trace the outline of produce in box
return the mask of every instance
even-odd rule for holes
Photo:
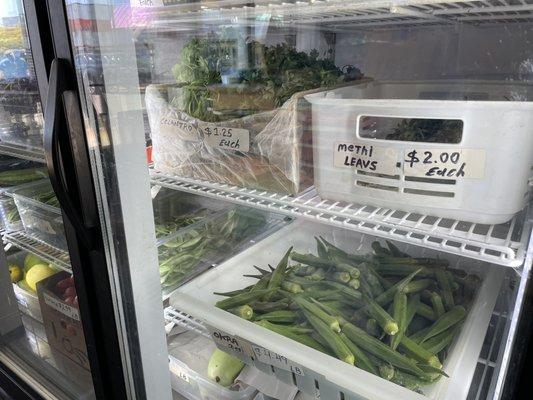
[[[256,41],[246,41],[229,30],[220,35],[211,34],[204,38],[194,38],[184,46],[173,70],[177,85],[148,85],[146,92],[146,102],[152,136],[154,166],[161,172],[199,179],[283,193],[295,194],[312,185],[311,105],[302,97],[306,94],[360,79],[363,74],[351,65],[340,70],[329,58],[321,58],[316,50],[307,53],[298,51],[286,43],[269,47]],[[246,52],[246,65],[242,66],[242,57],[236,57],[236,53]]]
[[[447,260],[436,258],[415,258],[403,252],[390,242],[384,247],[378,242],[373,243],[373,254],[353,254],[335,246],[323,238],[316,238],[318,254],[299,254],[290,247],[275,267],[256,268],[258,274],[249,276],[257,279],[257,283],[241,289],[225,293],[214,293],[227,297],[215,303],[219,307],[273,331],[407,388],[422,393],[424,386],[449,376],[443,367],[449,348],[459,333],[480,282],[479,277],[449,268]]]
[[[220,260],[224,255],[234,251],[235,247],[262,229],[267,222],[263,213],[250,209],[235,208],[219,217],[211,219],[164,243],[159,249],[159,267],[163,289],[167,291],[181,285],[204,268],[208,268],[212,263]]]

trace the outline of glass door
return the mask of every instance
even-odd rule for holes
[[[347,400],[364,399],[495,399],[512,394],[515,369],[509,367],[526,333],[518,330],[531,266],[530,181],[533,149],[533,123],[529,41],[533,39],[533,6],[527,1],[378,1],[124,1],[65,1],[73,60],[76,71],[107,262],[113,273],[127,350],[132,392],[152,399],[256,399],[267,398]]]
[[[43,135],[45,128],[44,112],[48,87],[48,73],[53,53],[43,53],[50,49],[42,16],[42,3],[18,0],[5,0],[0,3],[0,207],[2,244],[0,254],[0,360],[2,373],[10,375],[24,387],[24,391],[45,398],[70,399],[95,399],[91,370],[95,349],[90,353],[87,348],[93,341],[85,328],[90,314],[86,310],[80,311],[86,292],[82,276],[73,270],[65,226],[70,222],[63,220],[62,210],[51,184],[45,159]],[[22,393],[11,393],[5,385],[6,395],[22,398]]]

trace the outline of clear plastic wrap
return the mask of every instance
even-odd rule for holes
[[[154,167],[161,172],[187,177],[288,194],[297,194],[313,184],[310,104],[302,97],[319,89],[296,93],[279,108],[216,123],[206,122],[192,117],[182,110],[180,99],[185,95],[184,88],[176,85],[148,85],[146,92],[146,103],[152,136]]]

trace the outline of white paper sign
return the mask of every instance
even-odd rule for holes
[[[196,122],[188,119],[181,113],[177,112],[171,112],[161,117],[159,122],[161,134],[177,135],[181,139],[185,141],[200,141],[200,139]]]
[[[249,152],[249,130],[237,128],[225,127],[212,124],[202,124],[199,128],[204,136],[204,142],[208,145],[215,148],[233,150],[245,152]]]
[[[400,171],[397,165],[398,161],[398,151],[394,148],[377,146],[365,144],[358,142],[336,142],[333,149],[334,155],[334,167],[339,168],[349,168],[361,171],[379,173],[389,175],[397,175]]]
[[[79,310],[49,295],[49,294],[44,291],[43,296],[45,303],[54,309],[77,321],[81,321],[80,320]]]
[[[481,179],[484,177],[485,165],[485,151],[477,149],[449,149],[426,148],[406,148],[404,152],[404,160],[403,167],[405,175],[409,176],[426,177],[430,177],[442,179],[456,179],[460,178]]]
[[[162,0],[130,0],[130,6],[133,7],[151,7],[155,6],[159,7],[164,5],[163,4]]]
[[[212,327],[208,327],[211,335],[217,347],[225,349],[237,354],[250,354],[249,344],[245,341],[241,339],[226,333],[226,332],[220,330]]]
[[[303,369],[298,365],[289,360],[284,356],[278,354],[255,344],[251,344],[252,351],[254,356],[257,360],[266,364],[274,366],[294,373],[297,375],[304,376]]]
[[[169,367],[171,372],[181,379],[188,383],[190,382],[190,378],[186,369],[172,360],[170,360],[170,365]]]

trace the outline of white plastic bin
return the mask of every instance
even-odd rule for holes
[[[203,320],[212,332],[218,332],[219,343],[230,342],[237,351],[233,354],[264,372],[277,377],[289,384],[296,383],[300,390],[313,395],[318,386],[321,399],[367,400],[382,399],[409,400],[453,400],[466,398],[498,294],[504,271],[490,267],[485,263],[452,255],[446,256],[451,266],[474,273],[483,279],[460,332],[450,350],[444,364],[444,370],[451,375],[423,388],[425,395],[419,394],[284,337],[215,307],[215,302],[223,298],[212,293],[239,289],[256,281],[242,275],[254,273],[253,265],[265,266],[280,259],[291,244],[297,252],[314,252],[316,248],[315,236],[321,236],[341,247],[363,252],[370,252],[373,238],[359,233],[298,220],[247,250],[178,289],[170,298],[170,304],[176,309]],[[250,350],[252,345],[257,345],[271,352],[270,364],[250,358],[256,353]],[[402,247],[401,251],[406,251],[415,257],[435,256],[435,252],[418,247]]]
[[[524,85],[505,82],[464,81],[386,82],[367,83],[309,95],[305,98],[312,103],[313,116],[314,178],[318,193],[327,199],[371,205],[486,224],[504,223],[525,206],[528,196],[528,179],[532,176],[533,154],[533,102],[523,101],[533,98],[532,89]],[[456,121],[459,125],[459,143],[450,143],[392,140],[390,134],[394,126],[404,119]]]

